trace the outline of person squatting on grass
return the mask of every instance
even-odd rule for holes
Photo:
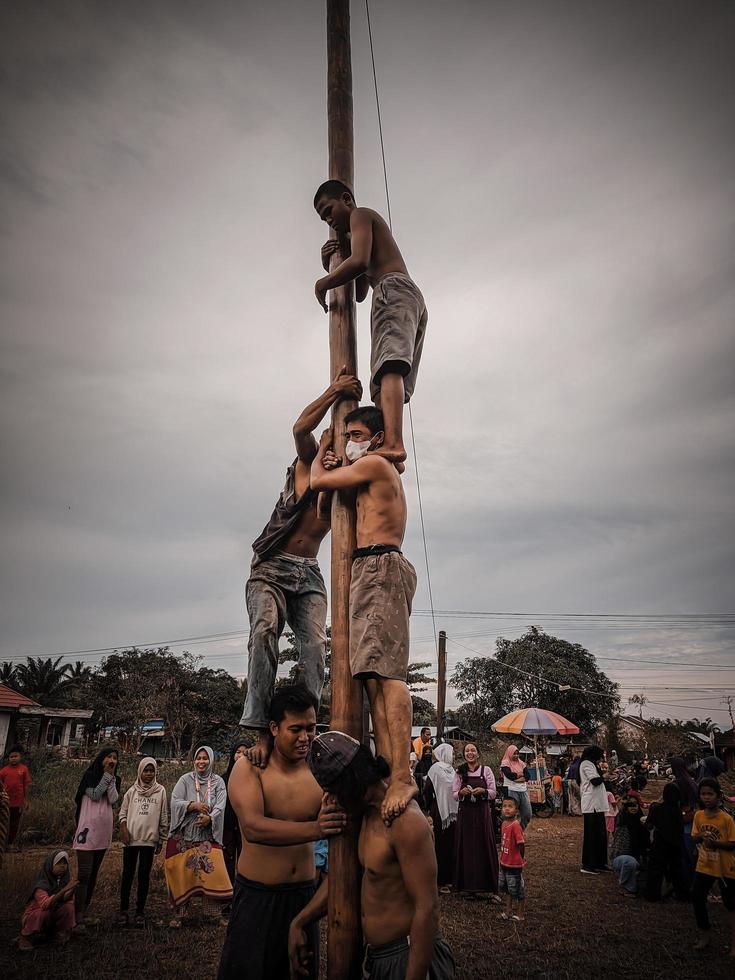
[[[121,885],[120,912],[117,921],[120,926],[129,924],[129,900],[137,865],[137,890],[135,920],[135,926],[144,926],[144,910],[149,888],[151,871],[155,854],[159,853],[168,835],[169,823],[169,813],[166,790],[157,780],[157,762],[151,757],[145,757],[139,762],[136,782],[125,793],[119,815],[120,837],[124,846]]]
[[[735,958],[735,820],[722,809],[722,791],[716,779],[706,777],[699,781],[698,800],[700,809],[696,811],[692,827],[692,841],[699,846],[699,851],[692,894],[692,899],[696,922],[701,935],[695,945],[696,950],[706,949],[710,941],[709,933],[710,925],[707,909],[707,897],[714,884],[718,881],[723,904],[730,914],[731,934],[730,958]]]
[[[650,838],[642,823],[642,813],[639,802],[634,798],[625,796],[621,800],[610,847],[610,858],[613,869],[618,876],[618,881],[626,895],[635,895],[638,889],[637,880],[638,873],[649,850]]]
[[[117,774],[118,752],[115,748],[107,747],[101,750],[82,776],[75,796],[76,810],[76,826],[73,841],[73,848],[76,853],[79,885],[75,893],[77,930],[86,924],[97,924],[97,920],[90,920],[87,915],[95,888],[100,867],[111,843],[114,823],[113,806],[119,799],[120,778]]]
[[[171,828],[166,847],[164,868],[170,899],[177,913],[169,924],[172,929],[179,929],[193,898],[201,896],[205,921],[213,922],[220,918],[222,907],[232,898],[232,889],[225,864],[222,848],[222,841],[226,790],[222,778],[214,772],[214,752],[209,746],[200,746],[194,754],[194,766],[192,771],[183,775],[175,785],[171,799]]]
[[[517,921],[523,921],[525,906],[525,882],[523,872],[525,864],[525,841],[519,818],[520,809],[515,799],[508,797],[502,802],[502,821],[499,878],[499,893],[505,896],[505,905],[502,917],[506,919],[510,917]]]
[[[20,745],[14,745],[7,754],[7,765],[0,769],[0,782],[4,787],[9,799],[10,817],[8,836],[6,846],[10,847],[17,838],[23,813],[25,809],[28,790],[33,783],[28,769],[22,762],[22,754]]]
[[[22,916],[21,934],[18,941],[18,948],[22,951],[32,951],[36,942],[52,939],[57,945],[65,945],[68,941],[75,924],[74,896],[79,883],[70,877],[68,852],[64,851],[57,851],[49,854],[44,861],[33,887]]]

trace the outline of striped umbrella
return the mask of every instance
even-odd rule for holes
[[[529,736],[548,735],[570,735],[579,733],[579,728],[564,717],[548,709],[529,707],[511,712],[492,725],[492,729],[497,732]]]
[[[579,733],[579,728],[566,718],[548,709],[530,707],[516,710],[504,716],[491,726],[494,731],[504,733],[522,735],[533,738],[534,746],[534,755],[537,777],[541,780],[541,774],[538,762],[537,735],[571,735]]]

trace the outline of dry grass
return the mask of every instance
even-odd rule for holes
[[[651,904],[622,896],[612,876],[586,877],[578,873],[582,823],[577,817],[534,821],[528,829],[527,918],[523,925],[500,920],[497,905],[442,895],[442,931],[454,949],[460,978],[536,978],[540,980],[585,980],[597,977],[645,976],[647,980],[688,980],[704,972],[708,980],[733,977],[732,960],[727,960],[728,925],[722,905],[711,905],[713,927],[711,948],[702,955],[691,951],[695,930],[691,908],[674,903]],[[9,980],[49,977],[64,980],[92,975],[97,980],[113,980],[138,973],[144,963],[146,978],[178,978],[192,973],[192,950],[196,950],[196,976],[207,978],[215,976],[224,930],[220,925],[193,924],[179,934],[166,931],[168,911],[160,857],[154,868],[148,912],[153,924],[144,931],[120,930],[113,933],[112,920],[117,908],[121,854],[119,845],[114,845],[104,863],[92,911],[102,917],[103,925],[62,950],[42,949],[23,955],[9,949],[8,943],[18,931],[19,916],[26,893],[46,850],[36,849],[10,854],[0,882],[0,974]]]

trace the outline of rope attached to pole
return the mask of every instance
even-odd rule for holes
[[[426,569],[429,598],[435,646],[435,651],[438,657],[438,643],[427,542],[423,510],[414,428],[411,405],[410,400],[408,406],[412,447],[416,477],[418,503]],[[379,92],[374,53],[374,47],[370,14],[369,0],[365,0],[369,42],[379,133],[386,200],[389,226],[392,234],[393,228],[383,131]]]

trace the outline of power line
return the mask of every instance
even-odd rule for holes
[[[431,577],[422,501],[420,480],[411,403],[408,401],[408,408],[414,464],[416,475],[417,496],[426,569],[428,590],[431,609],[430,611],[433,627],[435,651],[438,657],[438,642],[432,590]],[[389,226],[392,234],[393,228],[384,140],[378,83],[375,60],[372,30],[369,5],[369,0],[365,0],[369,42],[376,106],[382,162]]]

